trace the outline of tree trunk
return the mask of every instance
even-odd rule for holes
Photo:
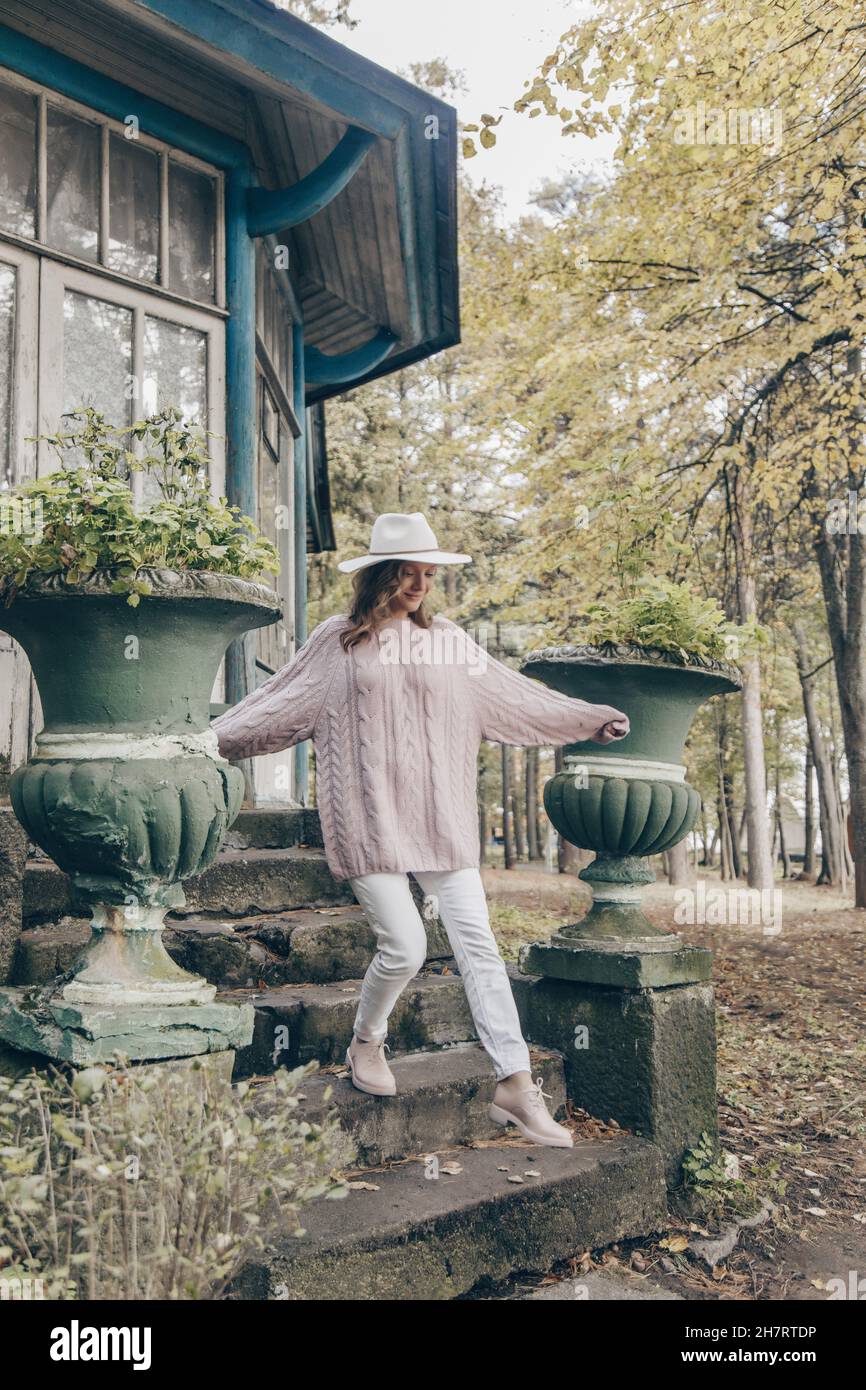
[[[503,743],[501,747],[502,793],[504,852],[504,868],[513,869],[515,862],[514,845],[511,822],[511,747]]]
[[[781,746],[782,740],[781,713],[777,707],[775,714],[774,726],[775,740],[774,777],[774,820],[775,824],[774,841],[775,848],[775,833],[778,832],[779,851],[782,861],[782,877],[787,880],[791,875],[791,865],[787,850],[784,828],[783,815],[781,772]],[[772,864],[775,872],[775,851]]]
[[[742,700],[749,885],[760,890],[772,888],[773,880],[764,753],[760,663],[757,654],[743,656],[740,663],[743,679]],[[743,469],[737,468],[733,477],[731,523],[735,546],[737,592],[740,622],[745,623],[758,616],[753,566],[752,517],[751,503],[746,496],[746,475]]]
[[[720,842],[720,877],[726,881],[734,878],[732,843],[728,813],[724,798],[720,791],[717,803],[717,812],[720,830],[719,836]]]
[[[667,852],[669,883],[673,886],[690,886],[694,884],[695,878],[689,859],[688,836],[670,848]]]
[[[732,810],[730,802],[730,779],[725,772],[727,753],[728,728],[726,711],[724,707],[715,711],[718,770],[717,815],[719,827],[720,855],[720,872],[722,880],[726,881],[737,877],[735,851],[732,832]]]
[[[822,870],[818,883],[828,882],[841,887],[844,880],[844,864],[838,816],[836,809],[837,799],[834,775],[830,755],[820,728],[812,683],[816,672],[810,670],[808,647],[805,631],[801,621],[796,621],[792,626],[796,644],[795,656],[800,683],[810,751],[817,775],[819,795],[819,809],[823,856]]]
[[[733,877],[739,880],[743,875],[741,848],[741,837],[743,825],[742,816],[738,824],[735,809],[733,779],[730,774],[725,773],[723,780],[723,791],[727,813],[727,829]]]
[[[538,747],[531,746],[525,749],[524,757],[525,771],[525,809],[528,856],[530,861],[542,859],[542,855],[539,832],[538,815],[538,784],[539,752]]]
[[[701,840],[702,850],[700,859],[697,862],[702,866],[708,865],[708,828],[705,804],[702,799],[700,812]]]
[[[708,867],[713,868],[715,865],[715,858],[716,848],[719,843],[719,830],[716,826],[713,831],[713,834],[708,853],[705,857],[704,862]]]
[[[849,848],[845,812],[843,806],[840,775],[840,769],[838,761],[834,759],[833,779],[834,793],[834,813],[838,836],[842,854],[843,875],[840,881],[840,887],[845,890],[854,876],[854,867]]]
[[[784,880],[790,877],[790,861],[787,853],[785,837],[780,805],[777,801],[774,811],[774,856],[773,861],[775,869],[776,858],[775,849],[776,838],[778,837],[778,853],[782,860],[782,876]]]
[[[810,742],[806,751],[806,762],[804,780],[804,798],[805,806],[804,829],[804,850],[802,876],[807,879],[813,878],[815,870],[815,834],[814,811],[814,762]]]
[[[514,830],[515,852],[516,860],[524,860],[526,856],[520,800],[516,787],[511,791],[511,802]]]
[[[827,616],[847,760],[854,847],[855,906],[866,909],[866,548],[858,526],[848,528],[844,534],[833,535],[824,523],[819,527],[816,549]],[[861,449],[862,421],[855,410],[852,420],[851,453],[847,474],[847,488],[858,496],[863,483],[862,472],[855,464]],[[848,351],[847,370],[850,376],[860,376],[862,364],[859,346]]]
[[[831,881],[831,874],[829,860],[826,851],[822,849],[822,863],[820,872],[816,880],[816,886],[820,886]]]

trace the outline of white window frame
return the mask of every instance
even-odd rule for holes
[[[14,349],[14,372],[12,386],[12,429],[10,439],[13,484],[36,475],[36,445],[26,441],[37,433],[38,340],[35,330],[38,315],[39,293],[39,259],[36,254],[4,241],[0,238],[0,262],[14,267],[16,274],[16,307]]]
[[[63,407],[63,350],[64,294],[68,289],[133,311],[133,356],[131,369],[139,395],[132,402],[133,419],[143,415],[142,391],[144,376],[144,317],[153,317],[202,332],[207,338],[207,367],[208,429],[214,433],[207,443],[211,462],[211,493],[214,499],[225,494],[225,332],[223,319],[198,306],[167,302],[158,287],[150,290],[138,285],[110,284],[95,270],[84,271],[46,256],[41,261],[39,340],[42,344],[39,365],[39,434],[54,433],[63,426],[60,417]],[[56,452],[44,441],[39,442],[37,467],[39,477],[56,470],[59,464]],[[133,482],[140,481],[140,475],[135,475]],[[0,259],[4,252],[0,242]]]
[[[156,152],[160,159],[159,270],[157,281],[144,280],[113,270],[102,262],[108,247],[109,203],[108,163],[109,159],[109,131],[125,138],[126,125],[97,110],[79,103],[0,65],[0,82],[27,92],[37,98],[37,197],[35,238],[29,238],[0,229],[0,239],[26,248],[31,247],[64,262],[105,276],[119,283],[151,288],[162,297],[195,306],[209,312],[226,312],[225,200],[223,171],[177,148],[140,131],[135,143]],[[92,261],[53,247],[44,240],[47,218],[45,202],[47,173],[47,108],[48,104],[102,128],[101,147],[102,169],[98,233],[99,259]],[[168,288],[169,243],[168,200],[168,159],[208,175],[215,180],[215,293],[213,301],[194,300]]]
[[[38,312],[39,290],[39,264],[37,254],[0,242],[0,263],[12,266],[16,272],[16,291],[10,448],[12,484],[36,475],[36,444],[28,441],[37,433],[37,361],[38,343],[35,328]],[[0,718],[2,725],[0,748],[5,745],[8,730],[10,768],[14,769],[27,759],[30,753],[31,697],[31,680],[29,663],[21,647],[5,634],[0,633]]]

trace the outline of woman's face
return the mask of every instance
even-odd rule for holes
[[[437,569],[436,564],[405,561],[400,563],[399,590],[392,597],[390,605],[395,614],[400,615],[415,612],[433,585]]]

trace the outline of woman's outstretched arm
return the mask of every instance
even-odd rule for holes
[[[323,621],[297,650],[291,660],[242,701],[212,721],[210,727],[217,734],[220,755],[228,759],[237,759],[278,752],[311,737],[335,669],[340,648],[327,639],[341,618],[337,614]]]
[[[616,707],[592,703],[554,691],[493,657],[453,623],[468,645],[469,671],[467,681],[483,738],[516,746],[556,746],[584,740],[606,743],[625,737],[630,728],[628,716]],[[612,722],[616,727],[609,731],[605,727]]]

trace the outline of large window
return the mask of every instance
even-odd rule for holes
[[[63,413],[90,403],[117,426],[170,405],[178,408],[185,419],[215,432],[207,444],[214,464],[212,482],[215,494],[224,491],[224,326],[222,318],[191,306],[162,303],[154,293],[102,280],[98,275],[45,258],[42,263],[40,302],[41,330],[39,409],[41,433],[58,429]],[[139,473],[132,480],[137,495],[155,496],[155,485]],[[56,460],[43,446],[39,455],[39,472],[56,467]]]
[[[172,296],[205,304],[225,305],[221,172],[140,132],[133,120],[120,124],[0,68],[0,232],[28,240],[75,260],[99,266],[120,276],[158,286]]]

